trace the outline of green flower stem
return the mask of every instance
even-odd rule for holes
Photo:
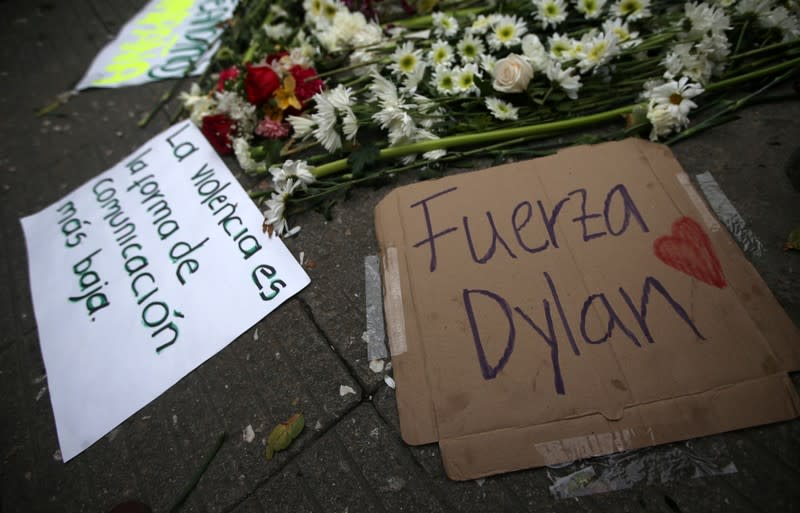
[[[786,48],[800,45],[800,39],[795,39],[788,41],[765,46],[745,52],[732,55],[727,58],[728,61],[749,57],[774,50]]]
[[[331,70],[306,78],[305,81],[309,81],[312,80],[326,77],[348,71],[351,71],[363,67],[369,66],[375,64],[387,63],[390,61],[386,58],[382,58],[362,63],[355,64]]]
[[[706,86],[705,90],[710,92],[716,90],[721,89],[735,85],[757,78],[773,74],[774,73],[792,68],[796,66],[800,66],[800,57],[798,57],[788,61],[730,78],[713,83]]]
[[[431,27],[433,18],[432,15],[424,15],[403,19],[395,20],[391,22],[391,24],[409,29],[422,29]],[[489,10],[494,7],[493,3],[486,6],[460,9],[449,11],[446,13],[456,17],[462,17],[480,14]]]
[[[572,129],[606,122],[631,112],[636,105],[629,105],[607,111],[582,117],[514,128],[501,129],[479,133],[462,134],[429,141],[424,141],[401,146],[391,147],[380,150],[379,159],[388,159],[401,157],[407,155],[460,146],[498,142],[521,137],[527,137],[539,135],[549,135]],[[312,172],[318,178],[345,170],[349,165],[347,159],[339,159],[314,168]]]

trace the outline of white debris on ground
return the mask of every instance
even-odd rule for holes
[[[391,377],[387,375],[387,376],[384,377],[384,381],[386,385],[395,390],[396,386],[395,380]]]
[[[259,332],[258,328],[256,328],[253,335],[253,340],[257,341],[258,339],[259,341]]]
[[[356,392],[352,387],[345,385],[340,385],[339,393],[342,397],[348,394],[356,394]]]
[[[56,461],[60,462],[64,459],[62,459],[62,455],[60,449],[57,449],[53,454],[53,459]]]
[[[247,443],[252,443],[255,438],[255,433],[253,429],[252,425],[248,424],[244,429],[242,435],[243,440]]]
[[[36,401],[39,401],[45,394],[48,388],[46,384],[45,386],[41,387],[41,388],[38,392],[35,398]]]
[[[374,373],[379,373],[383,371],[384,369],[384,361],[381,359],[377,359],[370,361],[369,366],[370,370]]]

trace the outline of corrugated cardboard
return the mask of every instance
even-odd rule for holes
[[[632,140],[566,149],[553,156],[411,185],[392,191],[375,209],[383,272],[385,308],[402,434],[408,444],[439,442],[448,476],[461,480],[701,436],[797,417],[800,401],[786,371],[800,369],[799,332],[721,224],[712,215],[667,147],[641,140]]]

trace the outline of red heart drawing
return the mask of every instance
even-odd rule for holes
[[[667,265],[708,284],[720,288],[725,288],[727,284],[723,274],[721,265],[714,252],[710,239],[697,222],[688,217],[683,217],[673,223],[671,235],[662,236],[654,241],[654,254]]]

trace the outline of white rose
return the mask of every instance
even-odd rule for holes
[[[508,56],[497,61],[494,68],[494,75],[493,88],[498,91],[509,93],[524,92],[533,76],[533,69],[529,62],[522,57],[516,54],[509,54]]]

